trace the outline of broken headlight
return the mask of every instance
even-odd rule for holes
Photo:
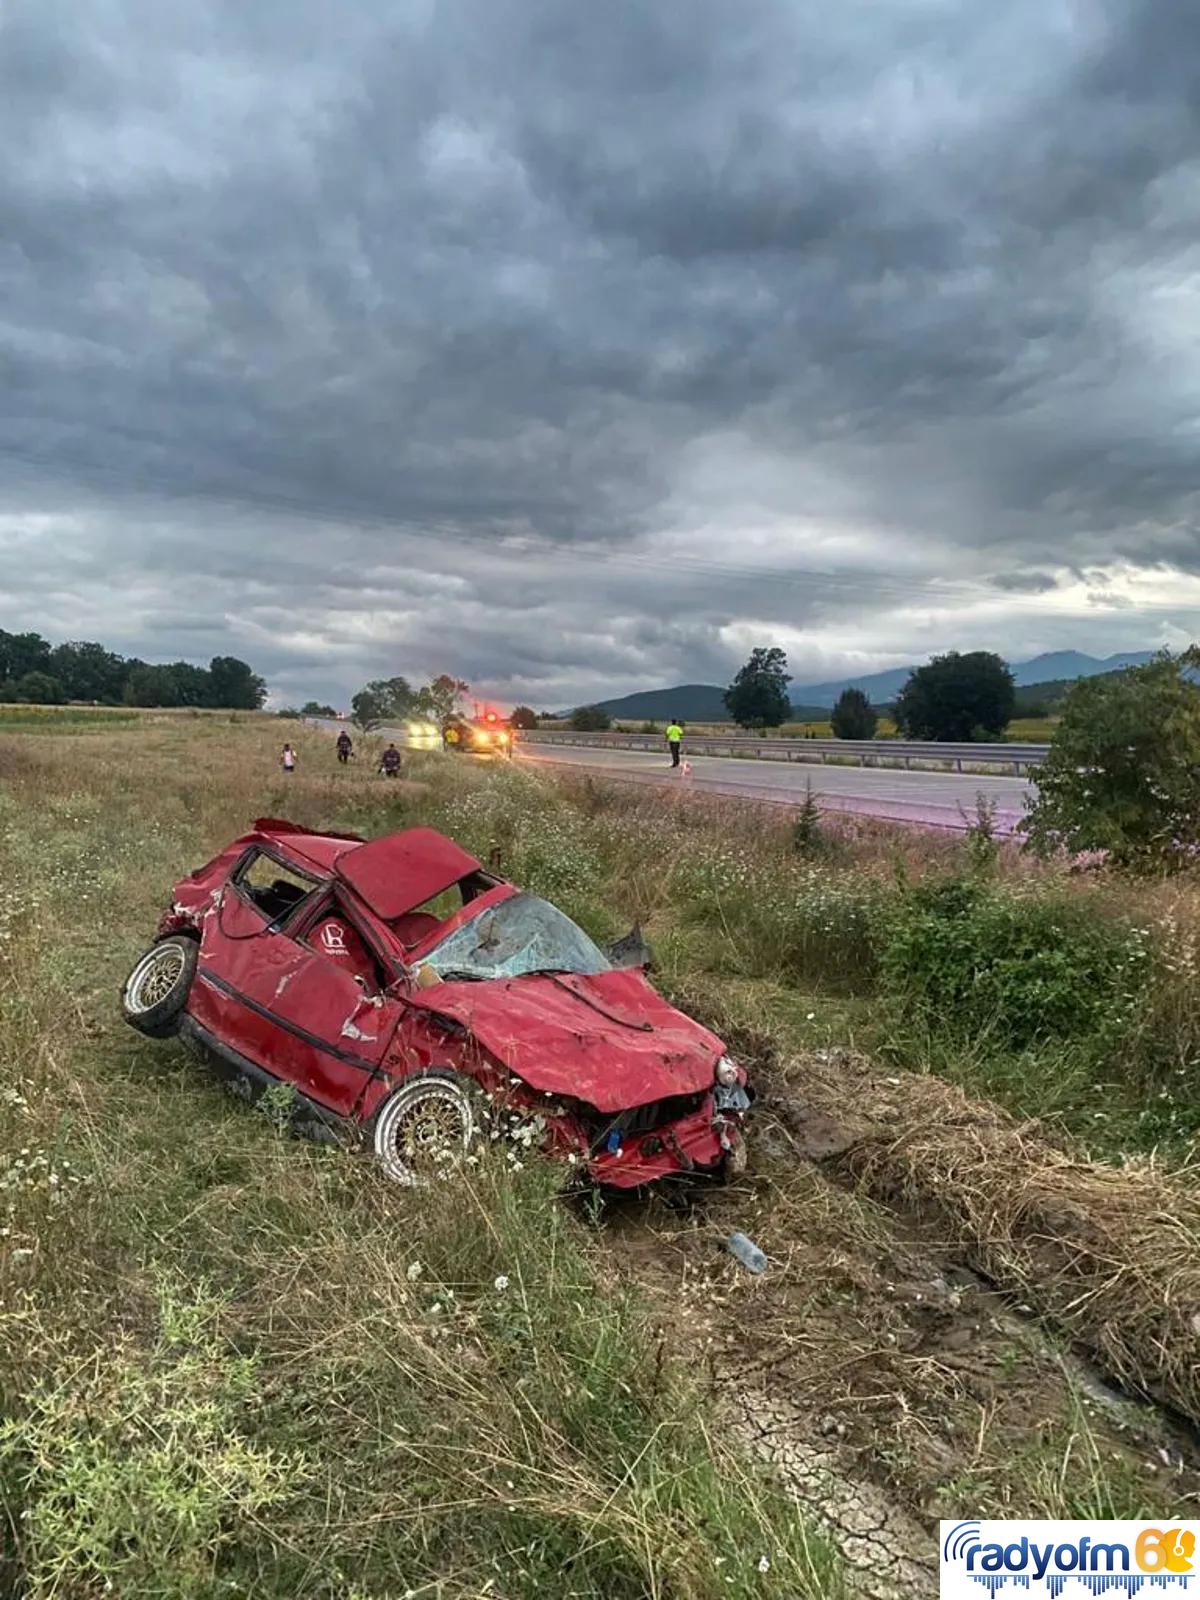
[[[714,1109],[719,1113],[724,1112],[742,1113],[750,1108],[752,1097],[746,1086],[746,1074],[730,1056],[724,1056],[718,1061],[715,1071],[715,1088],[713,1094]]]

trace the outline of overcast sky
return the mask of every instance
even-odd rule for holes
[[[0,625],[91,639],[155,660],[239,653],[269,677],[276,700],[347,699],[368,676],[454,672],[496,695],[544,706],[684,681],[725,681],[755,643],[783,643],[798,682],[921,659],[937,648],[998,648],[1013,660],[1062,646],[1102,653],[1185,641],[1200,631],[1200,8],[1186,0],[652,0],[339,0],[7,0],[0,15]]]

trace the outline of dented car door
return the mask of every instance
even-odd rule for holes
[[[322,886],[283,862],[259,855],[242,865],[222,891],[214,913],[204,924],[196,987],[190,1008],[199,1023],[238,1055],[334,1113],[350,1115],[379,1067],[399,1017],[400,1004],[378,992],[383,985],[363,982],[362,974],[334,959],[331,946],[302,942],[315,917],[310,908],[323,902]],[[265,859],[267,889],[258,888],[253,878]],[[287,881],[271,874],[285,874],[292,879],[292,904],[287,904]]]
[[[249,977],[245,999],[260,1009],[269,1026],[262,1036],[264,1055],[259,1064],[322,1106],[341,1115],[350,1115],[380,1067],[400,1016],[400,1003],[381,993],[370,994],[357,975],[328,956],[284,934],[276,936],[270,962]]]

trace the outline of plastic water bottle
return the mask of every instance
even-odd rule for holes
[[[743,1233],[734,1231],[726,1240],[729,1251],[752,1273],[761,1274],[767,1267],[767,1257],[758,1246]]]

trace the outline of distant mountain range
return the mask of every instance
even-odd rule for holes
[[[1146,651],[1118,654],[1105,658],[1098,658],[1076,651],[1046,652],[1022,662],[1010,663],[1016,684],[1020,686],[1037,684],[1052,680],[1073,680],[1115,671],[1150,660],[1154,652]],[[791,692],[795,700],[830,709],[846,687],[854,686],[863,689],[873,703],[882,704],[892,699],[903,687],[914,667],[908,666],[873,674],[847,677],[829,682],[794,686]]]
[[[649,690],[595,703],[609,711],[615,719],[623,721],[664,721],[676,717],[692,723],[730,721],[723,699],[725,689],[716,685],[688,684],[668,689]],[[803,721],[807,712],[812,712],[811,720],[820,720],[825,714],[825,709],[815,703],[802,706],[793,698],[793,716]]]
[[[621,721],[653,720],[676,717],[693,722],[729,721],[721,685],[686,684],[667,689],[650,690],[595,702]],[[821,720],[848,686],[861,688],[875,705],[885,705],[900,691],[914,667],[909,666],[818,683],[791,686],[794,720]],[[1046,652],[1022,662],[1011,663],[1016,684],[1022,687],[1066,681],[1103,674],[1149,661],[1154,651],[1128,652],[1100,659],[1077,651]]]

